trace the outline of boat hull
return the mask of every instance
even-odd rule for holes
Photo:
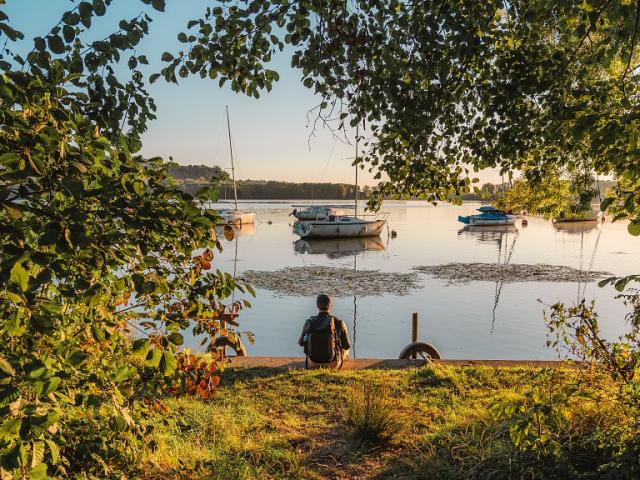
[[[309,221],[297,222],[294,226],[294,232],[302,238],[351,238],[358,237],[379,236],[386,224],[386,220],[375,220],[371,221],[366,221],[342,223],[340,221],[332,222],[325,222]]]
[[[489,218],[483,215],[474,215],[466,217],[460,215],[457,220],[467,225],[472,226],[491,226],[510,225],[514,225],[516,221],[516,217],[512,215],[498,216],[491,218]]]
[[[236,225],[240,225],[251,224],[255,223],[256,214],[252,212],[242,212],[234,210],[224,210],[219,212],[220,217],[222,223],[232,223]]]
[[[568,214],[564,215],[560,218],[553,219],[553,223],[562,223],[585,222],[596,222],[600,220],[602,215],[601,212],[591,211],[575,214]]]

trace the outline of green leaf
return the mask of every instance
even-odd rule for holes
[[[8,152],[1,155],[0,156],[0,164],[6,165],[14,163],[18,158],[15,152]]]
[[[124,366],[117,369],[115,373],[114,380],[117,384],[127,380],[137,372],[136,368],[132,366]]]
[[[631,235],[636,236],[640,235],[640,220],[633,220],[628,226],[628,231]]]
[[[148,352],[146,358],[145,362],[145,366],[150,367],[156,367],[159,365],[162,355],[162,354],[161,350],[157,348],[154,348]]]
[[[165,11],[165,7],[166,5],[165,0],[151,0],[151,4],[153,8],[161,12],[163,12]]]
[[[92,0],[92,4],[94,11],[97,16],[103,16],[106,12],[106,7],[103,0]]]
[[[623,292],[628,282],[627,278],[625,277],[626,278],[622,278],[615,282],[614,286],[617,291],[622,292]]]
[[[174,59],[173,55],[168,52],[164,52],[161,56],[161,61],[168,62],[173,60]]]
[[[69,354],[66,359],[69,364],[74,367],[77,368],[84,364],[88,357],[88,355],[82,351],[78,349],[73,349]]]
[[[15,371],[8,361],[0,356],[0,370],[4,373],[9,376],[13,376],[15,375]]]
[[[183,335],[177,332],[172,332],[168,337],[169,340],[172,344],[177,345],[181,345],[185,342],[184,341]]]
[[[51,35],[47,37],[47,43],[50,50],[54,53],[59,54],[63,54],[65,51],[65,47],[64,43],[62,39],[59,35]]]
[[[80,17],[77,13],[69,11],[68,11],[63,14],[62,19],[65,24],[72,26],[77,26],[80,21]]]
[[[135,355],[141,355],[147,353],[148,349],[149,349],[150,343],[148,339],[144,338],[143,339],[139,339],[135,340],[132,344],[132,350]]]
[[[22,292],[26,292],[28,288],[29,274],[27,270],[23,268],[21,263],[17,262],[10,271],[10,275],[9,282],[17,286]]]
[[[603,199],[600,206],[600,210],[603,212],[607,211],[606,210],[611,204],[615,199],[614,197],[608,197],[604,199]]]
[[[152,84],[154,83],[160,78],[161,74],[157,73],[153,74],[149,77],[149,79],[150,83]]]
[[[64,308],[64,305],[50,301],[45,301],[41,303],[42,308],[46,311],[55,315],[58,315],[63,312]]]
[[[14,41],[18,39],[23,39],[24,35],[20,32],[14,29],[7,24],[2,22],[0,22],[0,32],[1,32],[7,36],[11,41]]]
[[[45,463],[41,463],[32,468],[31,473],[31,479],[34,480],[45,480],[47,477],[47,466]]]
[[[59,462],[60,458],[60,451],[58,445],[53,441],[49,439],[45,439],[45,441],[49,449],[51,456],[51,463],[55,465]]]
[[[32,469],[42,464],[44,459],[45,451],[45,446],[44,442],[36,441],[38,442],[32,442],[32,459],[31,463]],[[46,474],[46,468],[45,471]]]
[[[140,180],[136,180],[133,184],[133,188],[135,192],[138,196],[143,196],[145,192],[146,188],[144,183]]]
[[[64,38],[67,43],[71,43],[75,38],[75,32],[74,28],[73,28],[68,25],[64,25],[63,28],[63,34]]]
[[[6,405],[15,401],[20,397],[20,393],[18,389],[14,387],[8,386],[9,387],[0,388],[0,407]]]
[[[169,376],[173,374],[173,373],[177,367],[177,361],[174,354],[168,351],[164,351],[162,355],[162,359],[159,366],[160,370],[165,376]]]
[[[61,383],[61,379],[58,377],[53,377],[45,382],[43,382],[38,394],[38,397],[46,397],[57,389]]]
[[[19,434],[20,428],[22,423],[22,419],[17,417],[11,417],[4,420],[0,426],[0,440],[6,441],[11,440]]]
[[[85,1],[84,1],[80,3],[78,7],[78,11],[81,17],[81,20],[85,20],[85,21],[91,17],[93,12],[93,5]]]

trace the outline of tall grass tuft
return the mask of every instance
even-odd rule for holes
[[[387,389],[370,381],[366,381],[361,384],[354,384],[349,388],[343,412],[345,424],[350,427],[355,438],[363,445],[380,445],[389,443],[402,428],[402,423],[398,418]]]

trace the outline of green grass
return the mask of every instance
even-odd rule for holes
[[[166,401],[171,411],[156,421],[155,441],[147,453],[145,470],[151,473],[149,478],[287,479],[461,479],[572,478],[563,466],[519,452],[513,445],[499,422],[490,415],[488,407],[496,401],[519,397],[535,381],[538,370],[527,368],[439,367],[407,370],[313,371],[279,371],[265,368],[231,369],[224,372],[223,381],[216,396],[207,402],[183,398]],[[382,386],[384,404],[393,407],[394,434],[383,443],[364,443],[358,439],[345,414],[355,387],[367,384]],[[569,371],[561,371],[560,380],[575,375]],[[584,423],[577,414],[576,430]]]

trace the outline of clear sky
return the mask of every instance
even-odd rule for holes
[[[310,181],[353,182],[354,171],[350,164],[355,152],[354,146],[335,141],[329,131],[321,129],[310,139],[311,127],[307,120],[307,112],[320,102],[300,81],[300,73],[289,66],[290,59],[285,53],[276,56],[271,68],[280,72],[280,79],[270,93],[264,92],[260,99],[249,98],[218,86],[218,82],[196,77],[180,80],[179,86],[167,84],[161,79],[149,88],[158,105],[157,120],[151,123],[143,139],[143,155],[171,157],[180,164],[217,164],[225,168],[230,166],[228,143],[224,118],[224,106],[229,105],[238,179],[268,179],[292,181]],[[174,50],[179,44],[175,36],[185,30],[188,20],[200,18],[206,7],[215,4],[214,0],[168,0],[166,12],[160,14],[138,0],[114,0],[108,14],[95,20],[91,35],[99,39],[116,30],[119,19],[133,17],[145,10],[153,19],[150,35],[139,44],[137,54],[146,54],[150,62],[149,74],[161,68],[160,55],[165,50]],[[18,52],[32,49],[32,37],[46,34],[59,19],[62,13],[74,5],[68,0],[7,0],[5,10],[13,27],[25,33],[25,40],[18,45]],[[369,172],[360,172],[361,184],[376,184]],[[482,181],[500,181],[495,173],[486,173],[481,176]]]

